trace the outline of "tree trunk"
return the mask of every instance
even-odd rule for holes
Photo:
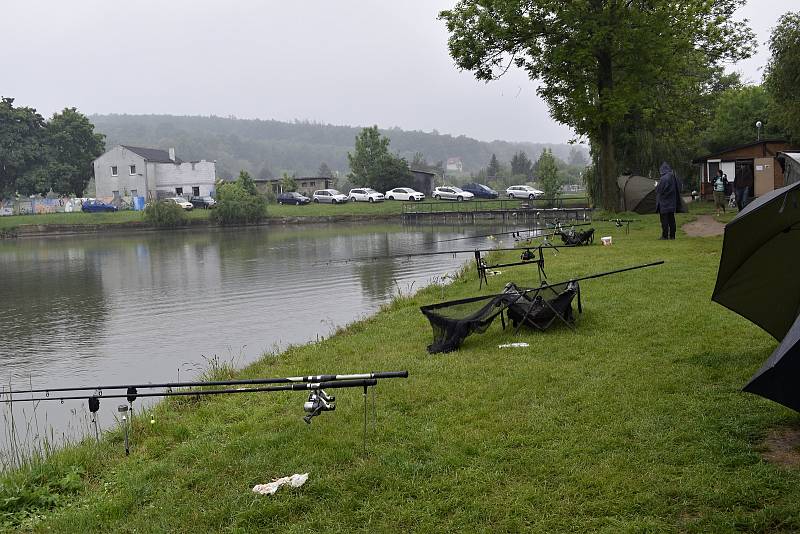
[[[597,52],[597,86],[601,118],[599,136],[600,146],[598,152],[600,163],[598,175],[602,191],[601,206],[605,211],[619,211],[619,189],[617,185],[617,166],[614,160],[614,133],[609,114],[607,103],[613,97],[612,92],[614,84],[612,61],[610,51],[610,44],[606,42],[606,46]]]
[[[600,168],[598,168],[602,194],[601,201],[601,207],[605,210],[615,212],[619,210],[619,193],[616,181],[616,174],[615,151],[612,125],[607,121],[603,121],[600,126],[600,137],[599,158]]]

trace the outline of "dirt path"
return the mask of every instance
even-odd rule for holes
[[[725,225],[715,220],[713,216],[709,215],[699,215],[695,221],[685,224],[682,228],[686,233],[688,235],[694,237],[705,237],[723,235]]]

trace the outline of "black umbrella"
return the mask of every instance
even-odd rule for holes
[[[800,412],[800,317],[794,323],[782,342],[760,369],[743,388],[744,391],[756,394],[774,401]]]
[[[723,249],[712,299],[758,325],[777,339],[782,340],[800,313],[800,203],[800,182],[764,194],[749,204],[725,227]]]

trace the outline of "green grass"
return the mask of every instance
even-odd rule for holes
[[[56,454],[47,463],[51,480],[79,472],[81,489],[53,487],[58,496],[52,505],[33,509],[12,528],[62,532],[343,532],[454,531],[477,532],[778,532],[800,530],[800,471],[764,463],[758,452],[762,438],[775,426],[800,426],[799,414],[739,390],[777,344],[755,326],[710,301],[722,242],[720,237],[688,238],[681,231],[675,241],[660,242],[657,216],[630,215],[637,220],[629,235],[609,223],[597,223],[597,236],[614,235],[614,245],[565,250],[548,257],[547,270],[551,281],[662,259],[665,265],[582,283],[583,313],[574,332],[562,327],[543,333],[502,331],[498,320],[485,334],[470,336],[458,352],[428,356],[424,347],[431,341],[431,331],[418,306],[477,293],[474,268],[446,287],[429,287],[413,297],[399,299],[375,316],[345,328],[330,339],[270,355],[242,372],[241,376],[279,376],[311,373],[409,369],[409,379],[382,382],[376,390],[377,421],[369,436],[369,455],[362,456],[362,399],[359,390],[337,390],[337,409],[307,425],[301,421],[301,392],[164,402],[155,410],[155,424],[137,419],[131,457],[125,457],[119,432],[110,433],[99,446],[91,443]],[[310,472],[309,482],[300,489],[281,489],[273,498],[251,494],[251,486],[294,473]],[[534,267],[510,269],[490,280],[492,292],[511,279],[525,285],[536,283]],[[23,472],[13,475],[18,484],[36,487],[35,478]],[[526,349],[497,349],[498,343],[528,341]],[[693,215],[678,215],[679,225]]]
[[[399,216],[408,202],[398,201],[388,201],[380,203],[352,202],[335,205],[314,203],[302,206],[270,204],[267,209],[268,217],[333,217],[337,216],[358,217],[376,216],[381,217]],[[138,222],[143,222],[142,212],[129,211],[110,213],[59,213],[36,215],[24,215],[0,217],[0,230],[8,230],[27,225],[108,225]],[[453,201],[431,201],[414,205],[430,209],[432,204],[435,210],[463,210],[474,208],[475,202],[458,203]],[[193,210],[187,214],[191,220],[209,220],[210,210]],[[564,206],[570,206],[583,199],[573,200],[567,199]]]
[[[143,222],[143,216],[141,211],[128,211],[101,213],[86,213],[82,212],[66,213],[53,213],[33,215],[20,215],[0,217],[0,229],[11,229],[28,225],[103,225],[126,224]],[[201,220],[208,219],[210,211],[206,210],[194,210],[186,214],[192,220]]]

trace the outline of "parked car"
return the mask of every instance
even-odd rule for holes
[[[420,201],[425,200],[425,195],[422,193],[410,188],[399,187],[388,191],[384,194],[386,199],[391,200]]]
[[[544,192],[527,185],[515,185],[507,188],[506,193],[509,198],[518,198],[520,199],[525,198],[529,199],[540,198],[544,196]]]
[[[443,187],[437,187],[434,189],[433,196],[436,199],[452,200],[463,201],[472,199],[474,195],[457,187],[451,186],[445,186]]]
[[[314,203],[331,203],[333,204],[344,203],[348,202],[348,197],[337,190],[332,189],[315,190],[312,196]]]
[[[119,211],[117,207],[95,199],[89,199],[82,203],[81,207],[81,211],[90,213],[101,212],[114,212]]]
[[[477,183],[470,183],[463,186],[462,187],[463,190],[471,193],[477,198],[491,199],[495,199],[499,197],[498,192],[485,185]]]
[[[284,192],[279,194],[277,198],[277,202],[282,205],[285,204],[303,205],[311,203],[311,199],[299,193],[295,192]]]
[[[217,202],[213,197],[209,196],[198,196],[196,197],[190,197],[189,202],[196,208],[209,209],[215,207]]]
[[[182,208],[187,211],[191,211],[194,207],[191,202],[187,201],[184,197],[171,197],[164,200],[167,202],[171,202],[176,204]]]
[[[373,189],[369,188],[359,188],[357,189],[351,189],[348,196],[351,201],[361,201],[376,202],[380,202],[384,201],[385,197],[382,193],[380,193]]]

